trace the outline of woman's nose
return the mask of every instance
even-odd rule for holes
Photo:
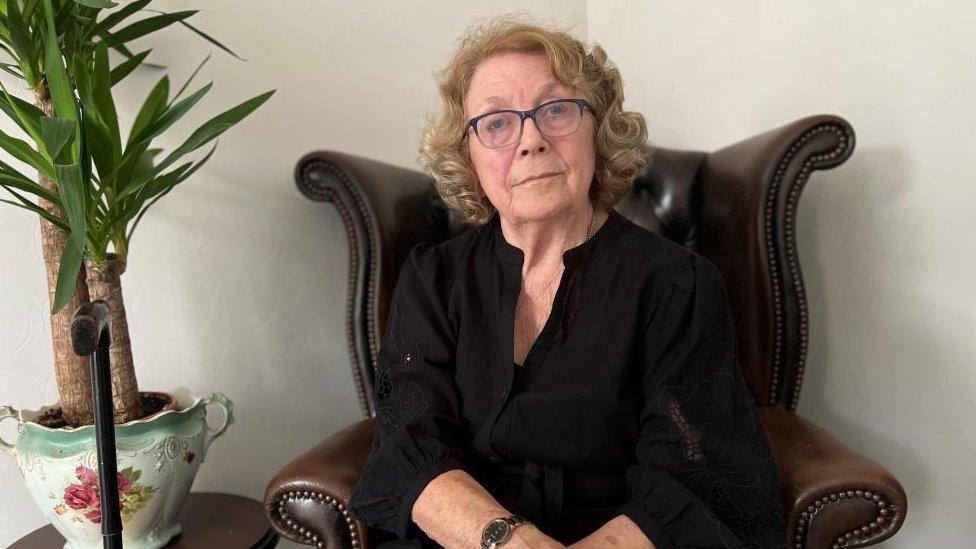
[[[547,143],[545,139],[539,131],[533,119],[527,118],[524,123],[519,148],[519,153],[523,156],[529,155],[531,151],[542,152],[546,151]]]

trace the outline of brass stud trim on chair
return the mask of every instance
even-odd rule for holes
[[[310,173],[323,170],[334,176],[353,199],[357,210],[362,213],[361,217],[367,225],[365,232],[368,243],[367,249],[375,251],[378,247],[374,236],[376,231],[369,225],[373,222],[366,202],[346,173],[331,162],[318,158],[312,158],[297,167],[297,183],[302,192],[311,199],[331,202],[336,208],[345,227],[350,255],[347,285],[346,338],[352,358],[352,372],[362,413],[366,417],[370,417],[370,406],[359,366],[360,356],[355,344],[354,320],[357,316],[351,308],[357,303],[356,294],[357,287],[356,279],[362,267],[354,221],[345,202],[336,190],[326,185],[313,183]],[[366,336],[368,340],[368,347],[373,356],[369,357],[369,363],[374,369],[377,361],[375,354],[378,346],[373,307],[367,306],[366,311]],[[365,283],[367,296],[365,304],[373,304],[377,281],[376,254],[369,254],[367,260],[371,263],[364,268],[367,275]]]
[[[325,546],[323,533],[316,531],[314,527],[301,523],[287,513],[287,502],[299,500],[310,500],[314,503],[323,505],[328,504],[343,516],[351,546],[359,547],[359,523],[350,514],[347,507],[340,498],[328,493],[324,493],[311,490],[301,490],[299,491],[288,491],[275,496],[269,506],[273,510],[271,515],[276,527],[290,539],[296,542],[321,547]]]
[[[772,285],[774,320],[773,360],[767,397],[767,404],[776,404],[780,397],[782,378],[785,374],[786,328],[784,319],[786,299],[780,276],[788,277],[798,309],[798,361],[791,394],[784,398],[788,409],[795,412],[801,387],[807,352],[809,336],[807,304],[796,245],[795,222],[799,197],[811,174],[816,169],[830,167],[842,162],[851,151],[854,138],[852,130],[836,122],[826,122],[804,132],[789,148],[777,164],[764,204],[764,238],[768,261],[768,272]],[[827,132],[836,135],[837,141],[833,149],[825,153],[812,155],[805,159],[794,178],[788,182],[784,182],[788,167],[794,160],[799,151],[819,134]],[[785,259],[781,257],[777,242],[775,214],[780,195],[780,188],[788,184],[784,218],[785,244]],[[785,263],[786,271],[780,272],[780,263]]]
[[[798,518],[794,527],[795,549],[806,549],[806,527],[816,516],[820,512],[830,504],[847,499],[860,498],[873,502],[878,510],[876,517],[866,524],[855,528],[836,537],[831,545],[832,549],[872,545],[888,537],[894,533],[893,529],[898,522],[898,517],[901,510],[887,502],[883,496],[869,490],[844,490],[833,492],[816,500],[805,509]]]

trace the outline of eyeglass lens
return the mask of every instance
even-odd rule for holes
[[[510,111],[503,111],[486,116],[478,120],[476,124],[476,132],[483,145],[490,148],[501,148],[512,144],[519,140],[524,123],[518,113]],[[581,119],[582,109],[580,105],[571,101],[556,101],[542,105],[535,113],[533,117],[539,130],[543,135],[555,137],[567,135],[577,130]]]

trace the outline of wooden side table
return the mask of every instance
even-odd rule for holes
[[[229,494],[205,492],[191,492],[182,508],[179,517],[183,532],[168,543],[165,549],[216,548],[243,548],[262,549],[276,547],[279,538],[269,525],[265,516],[262,503],[249,498]],[[10,549],[47,549],[63,547],[65,540],[55,528],[49,524],[27,535],[11,545]]]

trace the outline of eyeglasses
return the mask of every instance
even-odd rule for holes
[[[523,111],[513,110],[501,110],[489,112],[473,118],[469,121],[468,126],[473,129],[480,142],[487,148],[496,149],[508,147],[520,141],[526,118],[531,118],[541,134],[547,137],[557,137],[571,134],[578,130],[584,109],[593,110],[585,99],[558,99],[541,104],[533,109]]]

